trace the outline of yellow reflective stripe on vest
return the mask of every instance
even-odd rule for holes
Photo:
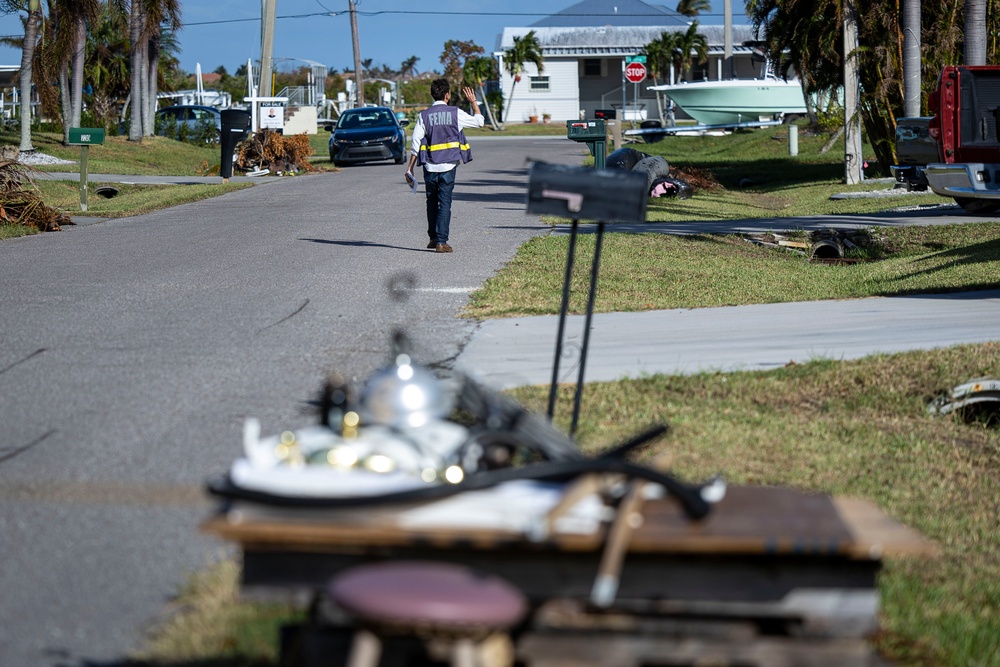
[[[440,144],[429,145],[427,149],[430,151],[445,150],[447,149],[458,148],[461,150],[467,150],[471,147],[468,143],[464,144],[460,144],[457,140],[453,142],[449,142]]]

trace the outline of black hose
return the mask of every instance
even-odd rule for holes
[[[225,498],[249,500],[272,505],[305,508],[341,508],[371,506],[399,503],[422,502],[446,498],[466,491],[486,489],[508,481],[522,480],[545,481],[566,481],[587,473],[615,473],[661,485],[678,500],[688,517],[694,521],[703,518],[710,512],[710,505],[701,497],[699,487],[686,484],[665,473],[619,459],[603,458],[566,461],[550,461],[477,473],[468,477],[460,484],[439,484],[377,496],[349,497],[288,497],[237,487],[227,477],[210,480],[207,488],[211,494]]]

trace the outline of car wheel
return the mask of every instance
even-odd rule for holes
[[[401,156],[395,158],[394,160],[395,164],[400,165],[398,164],[403,164],[404,160],[404,155],[399,155]]]
[[[955,197],[955,202],[964,209],[967,213],[988,215],[1000,211],[1000,201],[969,198],[963,198]]]

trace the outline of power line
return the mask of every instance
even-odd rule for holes
[[[501,12],[470,12],[402,10],[385,10],[364,12],[359,10],[357,14],[368,17],[387,15],[434,16],[458,16],[473,17],[480,16],[484,17],[489,16],[549,17],[554,15],[547,13]],[[633,14],[617,12],[619,13],[559,13],[559,17],[576,18],[640,18],[649,19],[649,14]],[[326,11],[302,14],[278,16],[277,19],[299,19],[319,17],[337,17],[349,14],[349,11]],[[237,19],[223,19],[217,20],[185,23],[184,27],[193,26],[214,25],[244,22],[258,22],[260,17]],[[723,13],[700,13],[698,17],[720,17]],[[682,18],[681,14],[674,18]]]

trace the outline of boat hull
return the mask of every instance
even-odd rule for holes
[[[745,80],[707,81],[650,87],[650,90],[659,91],[669,98],[687,114],[700,123],[707,125],[735,124],[763,120],[772,120],[786,115],[807,113],[801,85],[798,81],[770,80]]]

